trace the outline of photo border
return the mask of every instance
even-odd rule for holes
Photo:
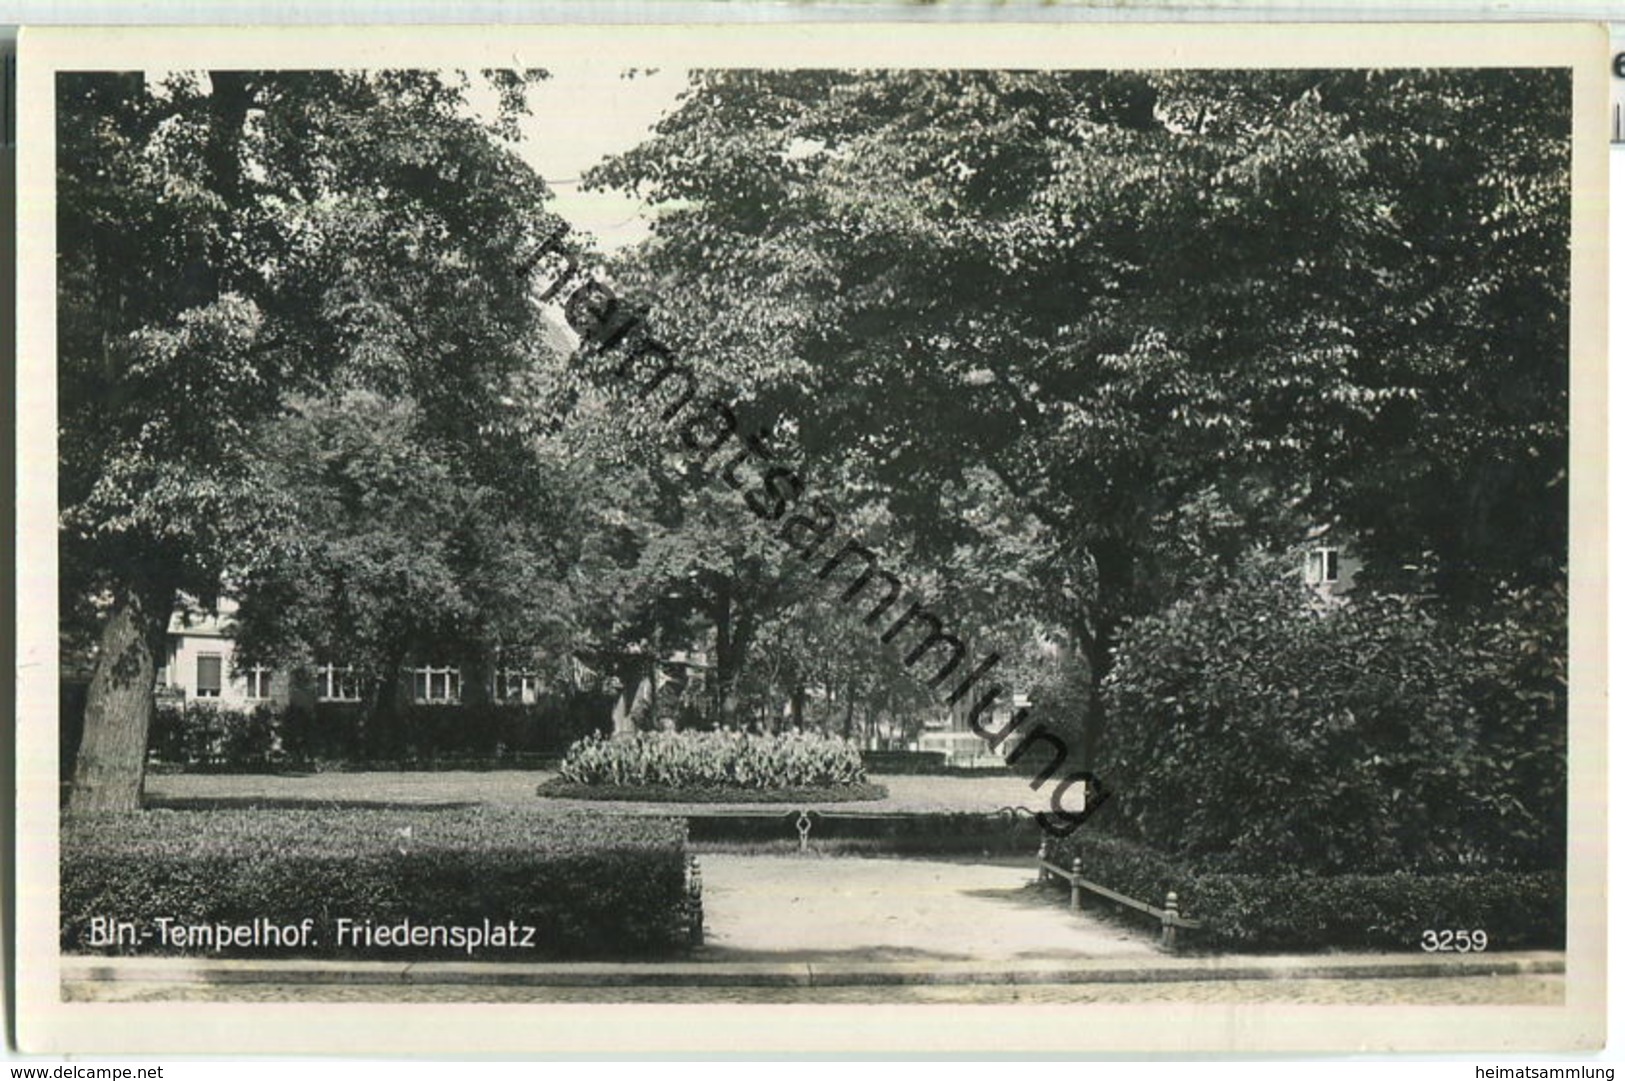
[[[1585,1050],[1603,1045],[1605,976],[1606,476],[1607,29],[1600,24],[1404,24],[1401,34],[1385,24],[983,24],[947,24],[445,27],[25,28],[19,36],[17,382],[17,995],[19,1040],[25,1051],[97,1053],[635,1054],[892,1053],[1025,1055],[1108,1051],[1146,1054]],[[1571,284],[1569,843],[1566,1001],[1562,1007],[1100,1004],[991,1006],[643,1005],[65,1003],[60,1000],[58,902],[57,597],[54,77],[57,71],[186,68],[411,68],[558,67],[580,64],[588,56],[618,67],[720,67],[1063,68],[1570,67],[1574,94]]]

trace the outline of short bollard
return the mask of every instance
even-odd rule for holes
[[[689,937],[692,945],[702,945],[704,937],[703,884],[698,857],[690,856],[688,865],[689,879],[687,889],[690,918],[689,925]]]
[[[1050,852],[1049,838],[1040,839],[1037,855],[1038,866],[1036,884],[1041,887],[1047,885],[1051,873],[1046,865]]]
[[[1177,894],[1173,891],[1169,891],[1166,897],[1162,917],[1162,927],[1161,948],[1167,951],[1175,951],[1176,943],[1177,927],[1175,921],[1179,918],[1178,901]]]
[[[1081,882],[1083,871],[1083,862],[1081,856],[1074,858],[1072,865],[1071,891],[1070,908],[1074,911],[1080,911],[1082,907],[1083,888]]]

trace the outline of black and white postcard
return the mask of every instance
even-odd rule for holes
[[[1576,1051],[1603,1043],[1605,33],[1598,27],[917,25],[24,31],[19,64],[19,984],[24,1047],[74,1052],[1097,1052]]]

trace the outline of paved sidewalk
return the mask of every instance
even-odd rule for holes
[[[816,855],[751,856],[710,853],[699,856],[704,885],[706,944],[696,959],[724,961],[968,962],[997,967],[1010,962],[1096,960],[1150,961],[1161,956],[1153,944],[1154,923],[1148,919],[1143,933],[1067,909],[1064,892],[1030,889],[1035,873],[1031,862],[958,859],[820,857]]]

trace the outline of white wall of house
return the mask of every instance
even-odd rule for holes
[[[234,667],[234,644],[225,622],[230,613],[230,605],[222,603],[222,613],[204,615],[177,613],[171,618],[164,659],[156,680],[160,696],[187,701],[213,702],[227,708],[250,709],[259,704],[286,703],[289,689],[288,673],[262,669],[237,674]]]

